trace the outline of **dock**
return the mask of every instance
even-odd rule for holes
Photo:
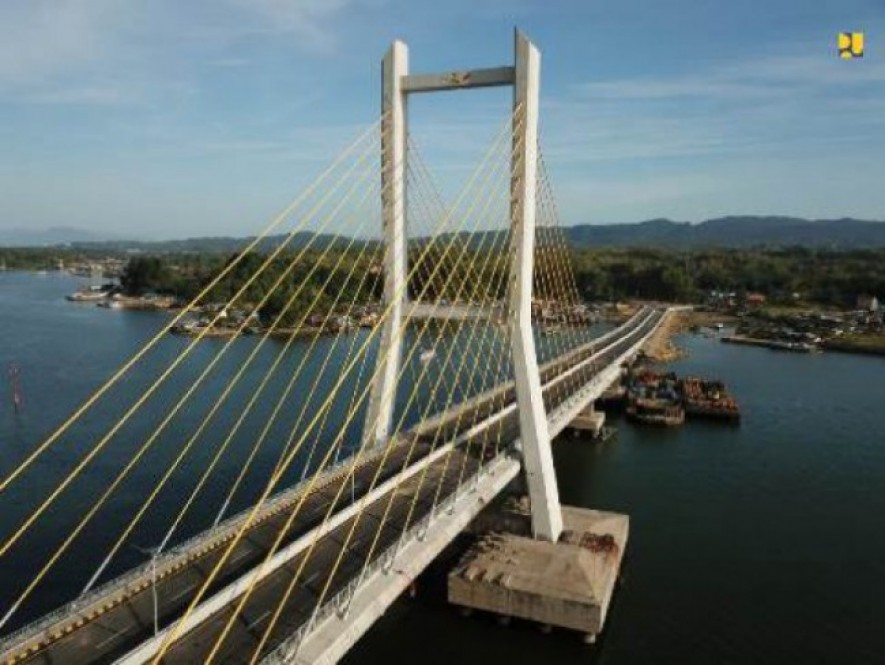
[[[805,353],[810,353],[816,349],[816,346],[805,342],[799,342],[784,340],[755,338],[736,335],[732,335],[720,338],[722,343],[762,347],[775,350]]]
[[[448,600],[468,611],[480,610],[497,614],[505,624],[512,617],[539,623],[546,631],[555,626],[581,632],[586,642],[593,643],[603,629],[620,570],[629,532],[629,517],[623,514],[566,506],[562,506],[564,528],[560,541],[555,543],[532,538],[527,513],[511,506],[494,517],[485,517],[487,525],[494,523],[509,530],[487,532],[468,550],[448,576]]]

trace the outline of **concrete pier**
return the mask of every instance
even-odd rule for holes
[[[593,438],[598,438],[602,434],[605,421],[605,413],[601,411],[596,411],[592,404],[576,416],[569,426],[572,431],[577,435],[586,432],[590,434]]]
[[[517,617],[537,622],[544,626],[557,626],[582,632],[591,642],[602,630],[618,576],[628,536],[629,519],[626,515],[566,506],[562,506],[564,526],[562,536],[557,544],[519,534],[528,523],[522,511],[512,506],[499,513],[500,524],[515,527],[518,533],[491,532],[482,537],[464,556],[448,577],[448,599],[454,604],[495,613],[503,617]]]

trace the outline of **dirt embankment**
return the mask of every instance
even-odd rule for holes
[[[652,362],[666,363],[685,357],[685,350],[677,346],[673,341],[674,337],[696,326],[713,326],[718,323],[731,323],[736,319],[720,313],[697,311],[677,311],[668,313],[665,319],[656,331],[643,346],[643,350]]]
[[[672,338],[680,332],[688,328],[686,321],[690,312],[670,312],[655,332],[645,343],[642,348],[648,358],[655,362],[670,362],[685,356],[685,351],[674,344]]]

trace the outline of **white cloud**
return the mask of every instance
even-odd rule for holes
[[[777,98],[797,93],[824,92],[844,86],[885,82],[885,61],[875,60],[844,61],[827,52],[813,55],[773,56],[720,65],[700,74],[663,77],[634,78],[584,83],[575,86],[574,92],[589,100],[621,101],[654,100],[677,100],[687,98],[733,101],[754,101],[760,98]]]
[[[352,0],[228,0],[236,6],[247,10],[258,18],[256,26],[261,31],[291,33],[301,40],[300,46],[313,50],[322,51],[330,51],[336,43],[335,34],[331,23],[334,18],[355,4]]]
[[[4,0],[0,5],[0,85],[30,83],[94,61],[104,55],[108,36],[107,28],[117,20],[125,6],[123,0]]]
[[[587,164],[604,160],[634,160],[696,156],[772,155],[784,149],[813,152],[825,145],[885,140],[885,94],[880,83],[885,82],[885,62],[844,62],[829,54],[771,57],[724,64],[689,75],[627,78],[578,84],[563,96],[544,102],[547,114],[545,144],[550,157],[576,164]]]
[[[885,61],[870,58],[860,61],[842,61],[831,52],[794,43],[786,53],[696,67],[685,73],[589,81],[574,85],[558,96],[542,100],[542,144],[555,178],[566,223],[627,221],[660,216],[696,220],[726,212],[785,212],[809,216],[841,215],[873,216],[875,181],[885,164]]]
[[[116,106],[134,103],[137,99],[131,90],[118,86],[90,86],[56,89],[32,94],[21,99],[26,103],[54,105],[79,105]]]
[[[358,2],[365,4],[382,0],[187,0],[153,0],[148,3],[125,0],[0,0],[0,98],[18,102],[49,104],[116,105],[160,96],[168,90],[170,79],[180,84],[196,77],[199,65],[221,68],[245,68],[252,63],[242,52],[242,46],[268,39],[282,40],[295,51],[326,52],[333,50],[340,25],[335,19]]]

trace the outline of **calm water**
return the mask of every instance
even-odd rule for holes
[[[139,460],[50,570],[47,576],[6,628],[24,622],[77,595],[138,510],[150,500],[149,508],[110,563],[102,580],[144,560],[138,549],[159,544],[224,440],[231,438],[211,477],[168,541],[173,545],[211,525],[224,506],[231,487],[237,486],[224,517],[255,503],[283,450],[315,421],[321,434],[307,438],[278,489],[297,481],[325,459],[334,459],[336,438],[342,431],[344,455],[358,443],[364,409],[353,397],[363,393],[375,364],[375,348],[370,343],[365,371],[352,371],[324,416],[323,403],[338,382],[351,351],[360,349],[367,340],[367,331],[317,340],[298,340],[287,350],[282,340],[272,339],[262,346],[258,336],[239,339],[229,346],[224,339],[203,340],[187,355],[191,339],[165,335],[138,365],[4,493],[0,524],[3,543],[91,450],[101,450],[4,558],[0,570],[0,608],[7,607],[93,505],[130,460]],[[73,277],[57,274],[0,273],[0,473],[3,479],[112,372],[163,327],[167,314],[110,310],[65,301],[64,296],[83,285]],[[408,349],[427,348],[439,334],[435,328],[419,339],[417,327],[406,334],[406,355],[412,355],[401,381],[395,422],[408,426],[433,404],[431,413],[464,396],[448,389],[460,368],[487,368],[469,334],[445,332],[424,375],[418,354]],[[129,408],[175,358],[183,362],[131,419],[125,420]],[[466,372],[475,380],[458,386],[472,392],[489,387],[509,374],[509,367],[501,366],[487,372]],[[7,369],[13,364],[19,368],[24,404],[20,414],[13,412]],[[483,350],[492,358],[502,357],[500,330],[489,327]],[[180,412],[174,407],[216,358],[216,364]],[[154,499],[149,494],[196,433],[191,445]],[[104,434],[123,416],[124,425],[104,444]],[[349,427],[342,427],[352,409],[358,414]],[[271,379],[263,386],[266,371],[279,362]],[[413,384],[420,379],[416,400],[409,402]],[[238,416],[254,397],[254,403],[242,420]],[[541,338],[541,349],[555,342],[552,338]],[[226,400],[216,413],[211,409],[219,398]],[[153,433],[168,419],[157,437]]]
[[[594,648],[583,647],[575,635],[561,631],[546,636],[526,623],[503,628],[487,617],[462,618],[441,600],[440,574],[423,579],[419,599],[399,601],[347,658],[350,663],[574,663],[840,663],[885,662],[885,614],[880,607],[885,564],[885,360],[846,355],[795,355],[726,345],[701,337],[686,337],[690,357],[676,364],[677,371],[720,377],[734,390],[746,414],[740,429],[692,423],[674,432],[640,430],[618,421],[619,436],[600,446],[566,439],[555,446],[561,494],[566,503],[628,512],[632,521],[625,580],[610,614],[604,639]],[[5,373],[0,379],[0,472],[2,476],[163,323],[163,315],[105,310],[66,303],[61,296],[77,287],[70,277],[0,273],[0,364],[4,373],[10,361],[20,365],[25,402],[22,414],[13,415]],[[180,437],[162,437],[140,472],[59,563],[43,594],[22,610],[19,619],[31,617],[76,592],[143,496],[145,487],[180,443]],[[58,532],[85,511],[148,430],[134,425],[47,517],[47,522],[0,563],[0,600],[4,607],[58,541]],[[95,415],[35,466],[26,486],[6,493],[0,533],[8,534],[38,497],[45,494],[146,385],[155,361],[140,380],[124,382]],[[163,535],[155,525],[175,514],[210,453],[202,447],[171,481],[152,518],[135,530],[131,542],[150,545]],[[279,452],[273,430],[233,507],[248,505]],[[223,496],[208,487],[205,506],[184,521],[178,540],[212,519]],[[220,389],[257,342],[239,341],[209,387]],[[233,455],[220,467],[221,478],[231,483],[248,451],[245,440],[232,442]],[[223,341],[201,344],[183,374],[191,378]],[[261,353],[238,398],[250,395],[274,354]],[[169,337],[159,347],[153,360],[168,360],[181,353],[188,340]],[[243,429],[254,436],[267,420],[272,405],[262,404]],[[124,548],[108,572],[119,571],[139,561],[137,552]],[[158,417],[168,411],[176,394],[173,389],[153,407]],[[301,407],[311,396],[296,388],[285,408]],[[348,405],[337,405],[327,424],[330,432]],[[228,431],[232,423],[223,419],[208,435]],[[292,371],[300,356],[296,348],[284,368]],[[294,481],[308,460],[301,459],[291,475]],[[197,408],[183,425],[201,417]]]
[[[586,663],[613,665],[649,663],[885,663],[885,612],[881,603],[885,586],[885,359],[836,354],[800,355],[727,345],[701,337],[689,336],[681,340],[691,357],[674,364],[677,372],[719,377],[736,393],[745,415],[740,429],[691,423],[676,431],[641,430],[618,420],[618,437],[600,446],[564,439],[554,447],[561,493],[564,503],[627,512],[632,518],[625,580],[616,597],[603,640],[594,648],[584,647],[575,635],[559,631],[547,636],[525,622],[504,628],[488,617],[461,618],[454,609],[434,600],[445,591],[435,579],[418,601],[400,601],[351,654],[348,663]]]

